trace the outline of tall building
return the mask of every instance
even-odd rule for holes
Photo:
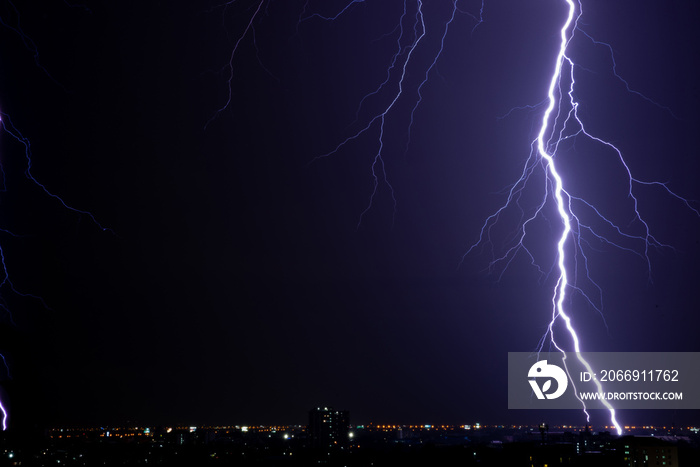
[[[309,418],[308,435],[311,448],[319,450],[325,450],[329,451],[334,450],[346,449],[348,445],[349,431],[349,411],[337,411],[330,407],[318,407],[309,411]]]

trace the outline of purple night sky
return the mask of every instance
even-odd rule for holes
[[[350,411],[352,422],[435,423],[584,423],[581,411],[507,411],[507,353],[534,350],[550,319],[557,220],[550,209],[532,227],[528,245],[546,274],[540,274],[525,254],[489,271],[490,247],[499,256],[513,234],[518,214],[510,211],[492,234],[492,243],[461,258],[478,237],[483,221],[503,204],[509,185],[519,178],[544,109],[509,110],[545,100],[566,8],[564,1],[485,1],[483,23],[474,29],[481,4],[460,0],[442,52],[424,87],[407,142],[410,117],[426,67],[435,57],[452,2],[425,2],[426,35],[407,69],[404,95],[386,116],[383,154],[397,209],[387,186],[380,184],[371,208],[357,225],[373,191],[371,165],[379,147],[377,125],[329,157],[313,161],[362,128],[390,99],[382,93],[358,103],[387,77],[404,2],[395,0],[358,2],[335,21],[297,20],[307,14],[336,15],[348,2],[266,0],[249,33],[234,54],[230,105],[204,128],[228,97],[226,65],[259,0],[238,0],[225,9],[212,2],[85,2],[85,6],[17,4],[23,31],[35,43],[39,62],[11,27],[0,28],[0,108],[32,143],[33,175],[69,204],[92,213],[116,234],[100,231],[88,217],[66,210],[24,177],[24,149],[6,133],[0,135],[0,155],[8,188],[0,198],[0,227],[19,236],[1,235],[0,242],[12,280],[19,291],[41,296],[47,304],[0,289],[13,318],[0,320],[0,351],[7,357],[12,377],[0,380],[16,424],[202,423],[305,423],[307,410],[320,404]],[[619,147],[637,178],[661,181],[688,200],[700,200],[698,49],[699,6],[584,0],[580,30],[614,48],[618,72],[632,88],[671,110],[674,115],[631,93],[613,75],[609,50],[578,33],[570,49],[577,60],[579,114],[592,132]],[[569,305],[585,351],[700,351],[697,287],[700,282],[700,218],[656,186],[638,190],[640,209],[657,239],[676,248],[650,249],[651,278],[644,258],[597,241],[586,244],[591,275],[601,288],[604,318],[578,298]],[[606,211],[621,226],[632,225],[625,177],[611,154],[582,138],[570,138],[561,145],[561,169],[570,189]],[[622,423],[700,423],[698,411],[622,411]],[[16,14],[6,4],[0,15],[9,26],[16,26]],[[535,190],[524,193],[522,204],[531,208],[538,195]],[[595,412],[593,424],[607,424],[606,413]]]

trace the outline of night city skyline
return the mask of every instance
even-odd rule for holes
[[[535,425],[584,426],[582,410],[508,410],[508,352],[556,351],[547,333],[559,280],[556,245],[563,229],[555,204],[553,171],[536,151],[568,1],[533,2],[306,1],[240,0],[222,5],[215,2],[4,4],[1,10],[0,107],[5,128],[0,143],[5,190],[0,195],[0,245],[10,281],[1,285],[0,346],[10,373],[0,372],[0,399],[10,408],[10,427],[174,426],[306,425],[309,408],[325,405],[351,413],[351,424]],[[695,134],[700,126],[696,24],[700,17],[699,6],[580,0],[582,13],[566,52],[577,80],[571,107],[551,116],[545,146],[561,175],[574,232],[566,245],[570,289],[564,304],[585,352],[700,352],[697,286],[700,280],[700,168]],[[700,426],[699,410],[620,410],[622,426]],[[533,177],[493,225],[488,223],[525,171]],[[573,114],[585,124],[585,131],[619,148],[620,154],[562,122]],[[572,351],[572,340],[560,317],[554,326],[560,345]],[[569,99],[568,62],[564,59],[558,99]],[[606,411],[595,410],[590,425],[610,426]],[[13,134],[30,143],[31,181],[24,146]],[[523,232],[525,248],[513,249]]]
[[[618,437],[607,431],[593,431],[588,427],[562,426],[509,426],[353,425],[341,422],[341,430],[327,432],[314,428],[314,410],[310,411],[309,425],[257,426],[201,426],[58,428],[47,430],[41,440],[30,447],[8,448],[7,439],[3,440],[5,448],[1,456],[11,465],[121,465],[152,464],[176,466],[206,463],[210,465],[344,465],[363,466],[440,464],[457,466],[472,465],[492,466],[513,465],[544,467],[552,465],[630,467],[637,465],[662,465],[670,467],[696,464],[700,458],[697,439],[698,429],[639,427],[632,430],[634,434]],[[321,408],[325,422],[329,421],[329,408]],[[327,437],[332,432],[343,435]]]

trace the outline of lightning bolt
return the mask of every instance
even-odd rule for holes
[[[396,217],[397,205],[394,189],[388,178],[384,156],[386,144],[385,129],[386,122],[395,106],[406,95],[406,78],[409,67],[413,64],[414,53],[427,34],[423,0],[412,2],[404,0],[402,12],[392,33],[398,32],[395,51],[390,60],[385,80],[373,91],[365,95],[358,106],[356,117],[360,114],[363,104],[369,99],[393,85],[394,89],[385,92],[388,102],[369,118],[365,125],[342,141],[332,150],[314,158],[312,162],[335,155],[346,146],[376,126],[380,129],[377,140],[377,150],[370,166],[373,187],[367,205],[358,218],[357,229],[361,226],[364,217],[372,208],[380,186],[385,185],[388,189],[392,200],[393,208],[392,225]],[[439,47],[434,53],[432,61],[421,67],[423,78],[415,88],[410,114],[410,119],[406,134],[405,153],[410,143],[415,114],[423,99],[422,91],[443,52],[445,39],[457,13],[466,14],[475,20],[474,30],[483,20],[483,3],[478,17],[457,8],[457,0],[452,0],[448,16],[439,35]],[[353,6],[365,0],[353,0],[338,13],[332,16],[324,16],[317,13],[300,18],[300,22],[315,18],[330,21],[336,20]],[[410,5],[414,2],[413,15],[409,13]]]
[[[227,81],[227,97],[225,102],[204,125],[204,130],[225,110],[229,108],[233,95],[232,83],[234,76],[234,67],[233,62],[242,41],[250,34],[254,34],[254,22],[260,13],[266,0],[260,0],[251,15],[243,32],[236,41],[231,51],[229,61],[224,65],[223,69],[227,74],[226,83]],[[231,0],[218,6],[223,9],[225,13],[228,8],[234,4],[237,0]]]
[[[588,261],[583,246],[585,233],[592,235],[594,239],[640,256],[645,260],[651,278],[650,248],[671,247],[658,241],[652,234],[649,224],[640,213],[635,186],[654,186],[662,188],[668,195],[680,201],[696,215],[700,214],[688,201],[671,190],[666,184],[655,181],[645,181],[635,178],[620,149],[588,131],[578,112],[579,103],[575,97],[576,82],[574,72],[577,66],[567,51],[576,31],[581,32],[595,44],[607,46],[613,59],[613,75],[625,84],[626,90],[667,111],[672,115],[669,109],[660,105],[638,92],[631,89],[628,83],[617,74],[611,46],[596,41],[577,27],[583,11],[580,0],[564,0],[569,10],[560,30],[559,50],[554,62],[554,68],[549,80],[546,99],[536,106],[524,106],[533,109],[546,103],[537,136],[531,145],[531,151],[519,178],[509,189],[505,203],[483,222],[479,238],[465,253],[465,257],[478,246],[490,242],[490,231],[507,209],[514,208],[520,211],[522,220],[514,243],[504,254],[490,261],[490,268],[503,262],[505,270],[519,252],[529,257],[533,265],[537,266],[535,258],[525,243],[529,225],[542,215],[549,202],[554,204],[561,229],[556,245],[556,265],[557,277],[551,300],[552,306],[551,318],[537,348],[538,353],[543,351],[547,341],[563,354],[566,367],[565,347],[555,338],[555,324],[562,322],[577,358],[588,371],[592,371],[591,366],[581,355],[581,341],[575,329],[570,311],[566,306],[569,292],[578,293],[602,315],[602,311],[588,295],[570,279],[570,274],[578,270],[577,261],[582,260],[586,277],[598,290],[602,300],[602,289],[588,276]],[[622,228],[606,217],[600,209],[569,191],[557,165],[557,157],[560,144],[566,140],[583,136],[596,143],[615,156],[627,177],[627,197],[632,203],[632,221],[627,228]],[[541,202],[528,217],[519,203],[524,190],[534,172],[539,169],[544,172],[544,185],[541,192]],[[581,213],[586,211],[621,239],[614,241],[599,233],[591,223],[583,223]],[[615,409],[608,401],[603,401],[617,434],[622,435],[622,425],[617,421]],[[627,247],[622,241],[631,241],[640,246]],[[590,419],[585,403],[581,401],[586,417]],[[597,391],[602,391],[602,384],[596,380]]]
[[[31,145],[30,140],[24,136],[14,124],[8,114],[0,111],[0,130],[15,140],[22,146],[26,165],[24,170],[25,176],[47,196],[60,204],[63,208],[78,214],[87,216],[100,230],[114,233],[111,229],[102,225],[91,212],[75,208],[58,195],[51,191],[32,174],[33,163]],[[0,16],[0,25],[16,33],[21,39],[27,50],[33,54],[35,64],[43,73],[47,77],[65,91],[65,87],[53,78],[40,62],[38,48],[32,39],[21,29],[19,9],[9,0],[7,2],[15,16],[12,25],[7,19]],[[47,309],[51,310],[41,297],[20,291],[11,280],[3,249],[0,245],[0,290],[8,289],[13,293],[22,297],[36,299]],[[5,403],[0,399],[1,426],[3,431],[7,430],[9,414]],[[6,174],[0,163],[0,173],[1,177],[0,192],[6,192],[5,178]],[[8,379],[10,376],[9,367],[4,355],[0,354]],[[9,317],[10,321],[14,324],[10,311],[5,304],[0,303],[0,307]],[[90,13],[90,9],[82,5],[76,5],[64,2],[69,8],[81,8]],[[11,231],[0,229],[4,233],[15,236]]]
[[[557,105],[557,98],[555,94],[562,77],[562,70],[565,63],[569,65],[571,72],[571,86],[568,94],[571,99],[571,111],[567,116],[572,116],[578,123],[581,131],[586,133],[576,111],[578,105],[573,99],[574,79],[573,74],[574,64],[566,55],[567,47],[574,32],[575,24],[576,4],[571,0],[566,0],[569,7],[568,16],[560,31],[561,41],[559,51],[555,63],[555,68],[551,78],[548,90],[548,105],[543,115],[540,130],[536,140],[537,152],[544,162],[551,177],[547,180],[554,183],[552,194],[555,198],[557,210],[563,225],[561,236],[557,244],[557,264],[559,275],[552,299],[553,304],[552,317],[548,327],[548,332],[555,347],[564,353],[555,340],[553,326],[558,318],[562,318],[571,337],[578,360],[590,371],[592,370],[589,364],[581,355],[579,338],[565,309],[564,303],[569,282],[567,271],[565,247],[572,231],[571,221],[574,217],[570,207],[571,196],[564,190],[562,178],[557,170],[554,158],[558,141],[554,143],[554,150],[550,153],[547,149],[552,147],[551,136],[554,132],[548,132],[552,113]],[[616,419],[615,411],[608,401],[604,401],[605,406],[609,409],[612,423],[619,435],[623,433],[621,427]],[[602,391],[601,383],[596,380],[597,390]],[[576,20],[580,17],[581,11],[579,4],[579,15]],[[586,411],[587,419],[590,422],[590,417]],[[571,382],[575,381],[569,375]],[[549,133],[550,138],[545,141]],[[566,355],[563,362],[566,364]],[[582,400],[585,412],[586,407]]]

